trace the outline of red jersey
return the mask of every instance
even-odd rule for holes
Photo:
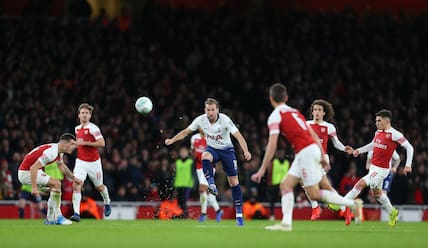
[[[89,124],[85,126],[79,125],[75,128],[76,139],[90,142],[94,142],[99,139],[103,137],[100,130],[98,126],[90,122]],[[77,158],[83,161],[90,162],[96,161],[100,158],[99,154],[98,149],[97,147],[89,146],[78,146]]]
[[[308,123],[317,135],[319,139],[325,154],[327,153],[327,149],[328,141],[330,137],[336,136],[336,129],[333,124],[332,124],[328,122],[324,121],[320,123],[316,123],[312,120],[306,122]]]
[[[58,154],[58,145],[57,143],[53,143],[51,144],[47,144],[39,146],[35,148],[29,153],[25,156],[18,169],[19,170],[30,170],[31,166],[38,161],[42,164],[43,167],[48,164],[52,163],[56,161],[62,162],[62,154]]]
[[[276,107],[271,114],[268,119],[269,134],[274,134],[281,133],[291,144],[296,153],[308,146],[315,143],[309,131],[308,126],[304,117],[299,111],[285,104]]]
[[[200,135],[200,133],[197,133],[191,137],[191,148],[194,152],[194,156],[196,161],[196,169],[202,169],[201,157],[207,146],[207,143],[205,138]]]
[[[371,162],[373,165],[384,168],[390,168],[392,156],[397,146],[402,144],[408,140],[402,135],[402,133],[398,131],[393,128],[386,130],[377,130],[374,137],[373,141],[373,156]]]

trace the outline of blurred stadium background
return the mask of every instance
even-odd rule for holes
[[[246,200],[253,187],[258,193],[258,200],[265,203],[267,180],[258,186],[250,181],[250,176],[258,168],[267,140],[266,118],[271,111],[267,97],[267,89],[272,82],[281,81],[289,88],[290,104],[309,116],[309,106],[314,99],[323,98],[333,103],[336,113],[335,122],[340,140],[356,148],[369,142],[375,130],[374,113],[383,108],[392,109],[394,126],[403,132],[415,148],[412,174],[408,176],[397,174],[389,194],[393,204],[401,206],[404,218],[411,220],[428,220],[428,130],[428,51],[425,47],[428,42],[428,0],[323,0],[236,0],[232,1],[162,0],[157,1],[119,0],[51,0],[1,0],[0,5],[0,22],[2,37],[0,44],[0,156],[2,175],[0,179],[0,218],[17,218],[16,203],[20,188],[17,178],[17,168],[24,155],[36,145],[55,141],[62,132],[72,132],[77,123],[76,108],[83,101],[96,106],[92,121],[99,125],[107,142],[101,154],[104,168],[104,179],[117,210],[111,218],[152,218],[156,207],[165,196],[173,192],[174,164],[180,145],[190,146],[189,139],[169,148],[163,146],[163,140],[184,127],[197,115],[202,113],[204,99],[210,96],[219,99],[223,111],[230,115],[246,138],[254,158],[248,163],[239,157],[239,176]],[[360,177],[365,174],[365,156],[353,158],[331,148],[332,171],[328,174],[337,189],[350,164],[355,163]],[[226,183],[224,174],[219,168],[216,180],[220,191],[219,199],[225,211],[232,211],[231,193]],[[148,116],[138,115],[133,106],[135,99],[144,94],[153,100],[155,110]],[[362,197],[374,213],[368,212],[368,218],[380,219],[382,214],[369,193],[364,191]],[[198,194],[196,184],[190,199],[191,217],[198,215]],[[71,182],[65,180],[63,186],[65,209],[71,197]],[[84,194],[97,200],[101,198],[89,182],[85,187]],[[309,211],[303,200],[297,217],[309,218]],[[292,160],[292,150],[283,140],[279,147]],[[30,206],[26,217],[38,218],[37,210]],[[74,160],[72,155],[68,160],[71,168]],[[324,218],[336,218],[330,212]],[[403,160],[405,154],[399,150]]]

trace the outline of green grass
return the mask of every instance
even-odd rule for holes
[[[148,220],[126,221],[101,221],[87,220],[67,226],[49,226],[42,224],[42,220],[0,220],[0,247],[8,248],[19,247],[43,248],[54,247],[58,248],[105,247],[119,248],[132,247],[170,247],[201,248],[214,247],[219,248],[234,247],[261,247],[265,248],[276,247],[292,248],[301,247],[331,248],[336,247],[354,247],[367,248],[396,247],[405,248],[428,247],[428,222],[412,223],[399,222],[395,228],[391,228],[384,222],[365,222],[361,225],[351,225],[347,227],[340,221],[294,221],[292,232],[274,232],[264,230],[264,226],[273,223],[268,221],[247,221],[245,227],[236,227],[234,221],[224,221],[217,223],[211,220],[201,224],[194,220],[180,220],[166,221]]]

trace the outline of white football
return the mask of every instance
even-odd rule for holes
[[[138,98],[135,103],[135,107],[138,112],[142,114],[147,114],[151,112],[153,107],[153,103],[152,103],[151,99],[145,96]]]

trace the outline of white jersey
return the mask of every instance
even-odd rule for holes
[[[205,113],[195,118],[191,124],[188,127],[190,130],[195,131],[201,128],[205,135],[207,141],[207,145],[213,148],[218,149],[224,149],[233,147],[233,144],[231,140],[230,135],[236,133],[238,130],[236,126],[228,116],[222,113],[219,113],[219,116],[216,122],[211,124]]]

